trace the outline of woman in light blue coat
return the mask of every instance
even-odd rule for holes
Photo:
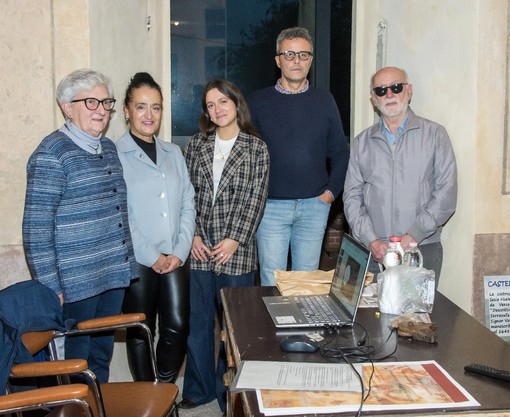
[[[139,264],[140,278],[132,281],[126,292],[123,308],[124,313],[141,312],[146,314],[146,322],[154,336],[158,321],[159,338],[156,351],[159,379],[166,382],[175,382],[185,355],[189,313],[189,277],[183,265],[189,254],[195,227],[194,190],[189,178],[185,162],[179,147],[163,141],[155,136],[160,126],[162,111],[162,95],[160,87],[148,73],[136,73],[127,88],[124,103],[124,114],[130,129],[117,142],[118,155],[123,167],[128,197],[128,213],[136,260]],[[148,360],[148,347],[142,335],[135,328],[127,332],[127,345],[129,366],[135,380],[150,380],[151,370]]]

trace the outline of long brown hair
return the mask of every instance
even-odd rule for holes
[[[200,130],[203,135],[206,136],[214,132],[217,127],[211,120],[207,110],[206,97],[208,92],[215,88],[234,102],[237,110],[237,123],[241,131],[255,136],[259,136],[256,130],[251,123],[251,117],[248,106],[239,88],[232,82],[222,79],[218,79],[208,82],[203,90],[202,101],[202,109],[200,117]]]

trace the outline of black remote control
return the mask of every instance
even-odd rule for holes
[[[507,381],[510,381],[510,371],[508,371],[480,364],[472,364],[464,366],[465,371],[479,374],[499,379]]]

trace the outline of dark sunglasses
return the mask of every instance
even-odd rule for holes
[[[406,85],[409,83],[396,83],[389,86],[382,86],[374,87],[373,90],[376,95],[380,97],[382,97],[386,95],[388,88],[392,89],[390,90],[395,94],[400,94],[403,90],[404,85]]]

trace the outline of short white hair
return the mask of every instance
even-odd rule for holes
[[[113,86],[111,80],[103,74],[90,69],[79,69],[69,74],[60,81],[56,90],[56,96],[60,105],[64,102],[71,102],[79,92],[92,90],[94,87],[103,85],[107,87],[110,98],[113,98]]]

